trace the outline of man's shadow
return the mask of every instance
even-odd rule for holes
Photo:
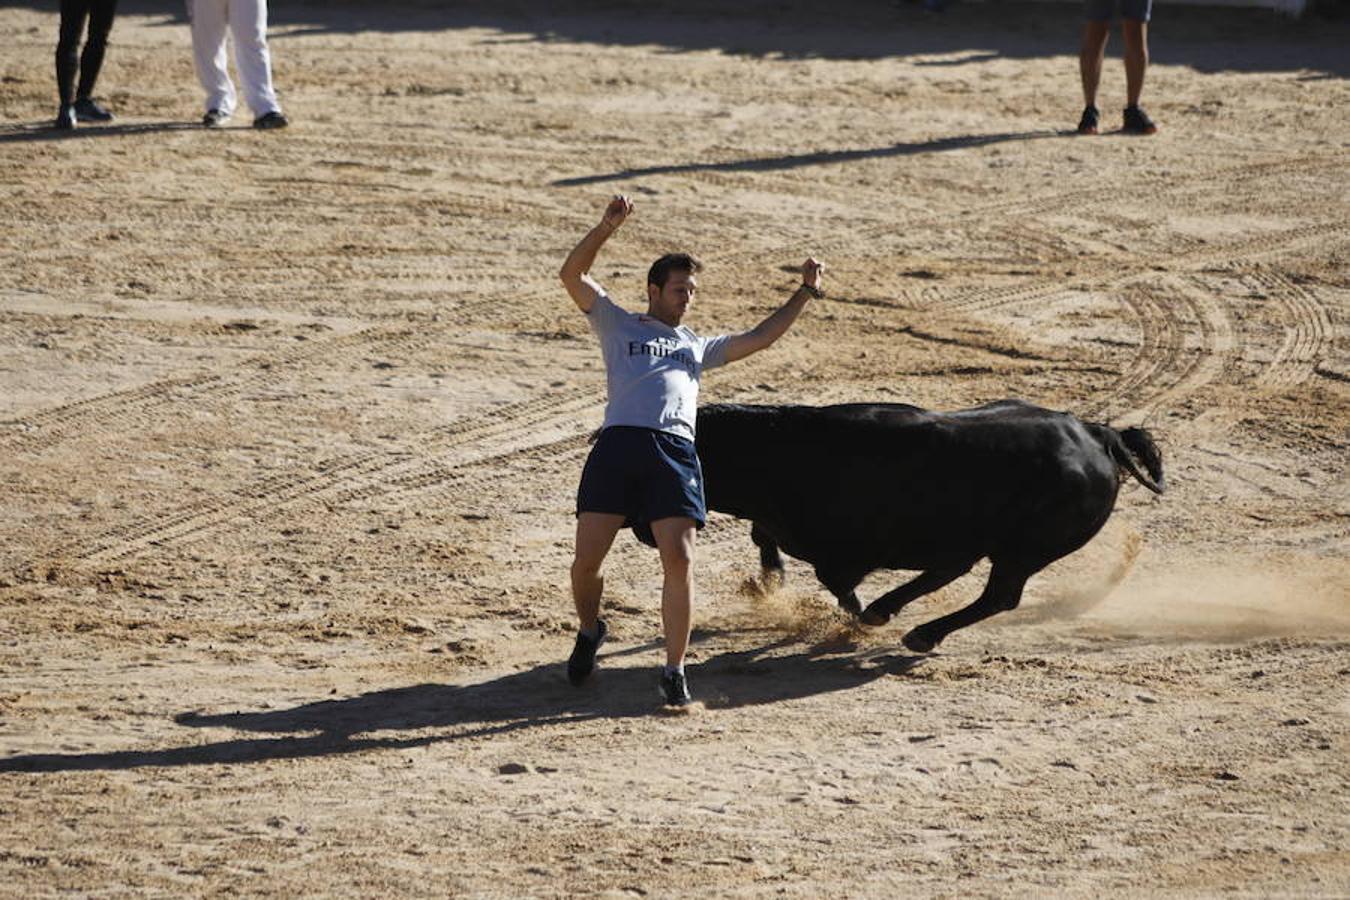
[[[0,144],[58,141],[102,138],[123,137],[145,134],[186,130],[206,130],[198,123],[183,121],[167,121],[89,125],[82,126],[69,130],[56,129],[48,120],[38,123],[13,124],[0,126]]]
[[[549,663],[482,682],[459,685],[427,684],[377,691],[349,698],[314,702],[284,710],[214,714],[187,712],[174,716],[177,723],[188,727],[221,728],[280,736],[236,739],[160,750],[133,750],[101,753],[27,754],[0,760],[0,772],[48,772],[243,763],[428,746],[444,742],[583,720],[632,718],[660,712],[658,689],[651,665],[617,665],[621,657],[651,653],[656,643],[600,655],[603,663],[592,681],[577,689],[566,682],[561,663]],[[906,672],[925,658],[885,652],[840,654],[836,645],[820,645],[785,656],[775,652],[793,642],[782,638],[749,650],[719,654],[691,669],[700,701],[706,709],[732,708],[783,701],[859,687],[882,676]]]

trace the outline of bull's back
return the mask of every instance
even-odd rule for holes
[[[996,554],[1017,545],[1056,544],[1078,539],[1067,532],[1096,532],[1114,500],[1115,469],[1087,427],[1072,416],[1017,401],[1004,401],[968,410],[941,413],[898,404],[855,404],[827,407],[710,407],[700,413],[698,432],[710,508],[755,520],[790,554],[810,561],[823,554],[836,558],[853,556],[896,568],[918,568]]]

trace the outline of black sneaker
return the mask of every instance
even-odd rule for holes
[[[256,118],[253,123],[254,129],[280,129],[289,126],[289,121],[285,115],[279,111],[272,111]]]
[[[692,703],[692,698],[688,690],[685,674],[681,671],[673,672],[668,672],[663,669],[660,683],[665,705],[669,707],[683,707]]]
[[[92,121],[104,122],[111,121],[114,117],[111,112],[91,98],[86,97],[77,99],[74,105],[74,111],[79,121]]]
[[[74,105],[60,107],[58,114],[52,126],[58,130],[72,130],[76,128],[77,120]]]
[[[1079,135],[1096,135],[1099,131],[1099,110],[1094,106],[1086,106],[1083,112],[1076,130]]]
[[[600,618],[597,622],[597,636],[592,638],[578,631],[574,649],[569,659],[567,670],[569,681],[574,685],[580,685],[594,670],[597,651],[606,638],[608,629],[604,620]]]
[[[1158,128],[1151,118],[1139,106],[1131,106],[1124,109],[1122,131],[1127,134],[1144,135],[1151,135],[1157,132]]]
[[[220,127],[227,121],[228,117],[221,109],[211,109],[203,116],[202,123],[204,127],[211,128],[216,128]]]

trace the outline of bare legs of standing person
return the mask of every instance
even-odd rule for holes
[[[1148,135],[1156,133],[1157,126],[1139,105],[1149,60],[1147,36],[1148,24],[1146,20],[1124,18],[1121,22],[1125,48],[1124,63],[1126,72],[1127,102],[1123,115],[1122,132],[1129,134]],[[1097,97],[1109,35],[1109,21],[1088,21],[1083,28],[1079,59],[1085,107],[1077,129],[1079,134],[1098,134],[1100,116],[1097,106]]]

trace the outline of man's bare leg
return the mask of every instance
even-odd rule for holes
[[[1149,60],[1147,40],[1147,22],[1125,18],[1122,23],[1122,31],[1125,47],[1124,58],[1127,82],[1127,106],[1138,106]]]
[[[602,564],[624,520],[624,515],[589,512],[582,512],[577,519],[575,554],[571,570],[572,591],[581,631],[588,634],[595,634],[603,589]]]
[[[1085,106],[1092,107],[1097,106],[1097,96],[1103,65],[1105,51],[1109,36],[1109,22],[1089,21],[1084,26],[1080,51],[1080,70]]]
[[[672,669],[680,669],[683,665],[689,641],[692,616],[693,578],[692,570],[695,536],[698,527],[693,519],[684,517],[671,517],[652,522],[652,530],[658,546],[663,567],[662,616],[666,647],[666,665]]]

